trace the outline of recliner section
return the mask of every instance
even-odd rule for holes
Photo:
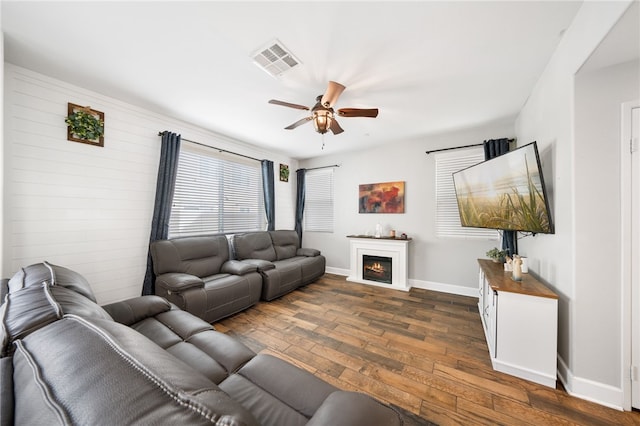
[[[292,230],[278,230],[274,231],[256,232],[241,234],[237,234],[232,237],[232,242],[235,258],[247,264],[255,266],[262,276],[262,299],[269,301],[274,299],[316,280],[325,273],[326,259],[318,250],[300,247],[298,234]]]
[[[260,300],[262,285],[262,277],[255,266],[230,259],[228,241],[224,235],[189,237],[155,241],[150,246],[156,280],[155,282],[156,294],[165,298],[179,307],[210,323],[248,308]]]

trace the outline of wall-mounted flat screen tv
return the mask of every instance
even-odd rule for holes
[[[461,225],[465,227],[487,228],[538,233],[553,233],[554,231],[536,141],[502,155],[467,168],[453,174]]]

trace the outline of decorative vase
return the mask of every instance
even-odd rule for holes
[[[513,262],[512,261],[513,266],[512,271],[512,279],[515,281],[522,281],[522,260],[519,256],[515,256]]]

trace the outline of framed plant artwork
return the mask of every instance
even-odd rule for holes
[[[399,181],[397,182],[392,182],[368,184],[363,184],[359,185],[359,213],[404,213],[405,207],[405,181]]]
[[[68,114],[65,120],[67,127],[67,140],[77,142],[103,147],[104,145],[104,113],[100,111],[94,110],[89,107],[85,107],[68,102]]]
[[[289,167],[288,165],[284,164],[280,164],[279,172],[280,180],[280,181],[287,182],[288,182],[289,174],[290,174]]]

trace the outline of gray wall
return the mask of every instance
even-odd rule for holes
[[[621,152],[621,103],[640,98],[640,66],[637,60],[590,72],[577,74],[575,84],[575,232],[576,237],[575,262],[576,299],[581,303],[576,306],[574,322],[579,325],[575,330],[575,350],[585,355],[577,358],[573,372],[579,376],[587,374],[596,381],[621,387],[621,347],[622,331],[620,325],[622,286],[621,271],[616,260],[622,256],[621,226],[620,163],[624,157]],[[612,262],[602,261],[604,252]],[[593,335],[599,336],[595,345]],[[600,313],[594,316],[594,309]]]
[[[438,289],[460,294],[477,295],[477,258],[484,258],[487,250],[499,244],[497,240],[440,239],[435,236],[435,183],[434,154],[426,155],[426,150],[479,143],[487,139],[513,136],[513,120],[507,119],[503,122],[467,130],[403,141],[382,147],[373,147],[364,151],[300,161],[300,167],[310,168],[334,164],[341,165],[334,170],[335,186],[335,227],[333,233],[305,232],[303,238],[304,245],[321,249],[327,257],[327,264],[331,271],[346,273],[349,268],[349,245],[347,235],[373,233],[378,222],[386,230],[395,229],[397,233],[404,233],[413,238],[409,251],[409,278],[413,286]],[[382,182],[405,181],[405,214],[358,214],[358,184]],[[333,138],[330,143],[339,143],[339,136],[325,136]],[[345,118],[344,128],[349,129]]]
[[[620,364],[622,356],[620,280],[617,260],[604,267],[613,272],[609,278],[603,279],[601,254],[604,247],[615,247],[619,238],[619,224],[614,215],[619,214],[618,183],[619,136],[611,121],[620,108],[620,93],[628,83],[620,81],[610,96],[605,93],[614,77],[633,72],[630,68],[596,76],[576,76],[579,70],[625,12],[631,2],[585,2],[567,31],[516,121],[516,135],[519,140],[537,140],[541,153],[546,181],[551,191],[551,201],[556,227],[555,234],[522,239],[519,244],[520,252],[532,259],[530,270],[559,294],[558,365],[559,375],[568,392],[612,406],[623,407],[625,394],[620,383],[623,372]],[[614,150],[606,154],[601,153],[602,143]],[[602,91],[593,84],[606,84]],[[593,188],[598,196],[586,195]],[[606,253],[614,258],[618,250],[614,248],[612,253]]]

